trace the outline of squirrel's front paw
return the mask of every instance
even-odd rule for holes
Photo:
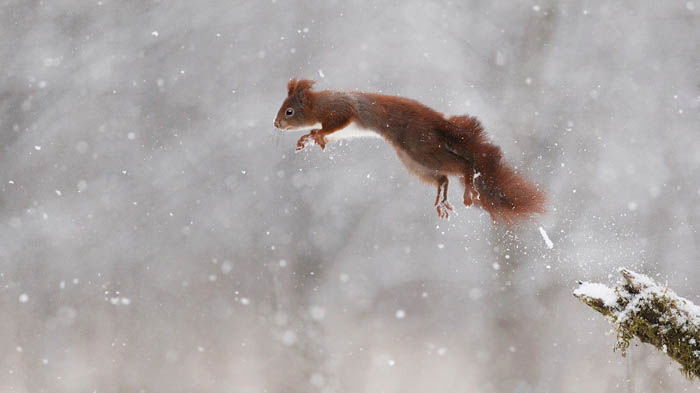
[[[320,146],[322,150],[325,150],[326,143],[325,135],[319,132],[312,132],[311,135],[313,138],[316,144]]]
[[[298,140],[295,151],[297,152],[301,151],[312,142],[312,135],[311,133],[303,136]]]

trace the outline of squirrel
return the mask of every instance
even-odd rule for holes
[[[467,115],[448,117],[414,100],[395,96],[361,92],[321,91],[311,90],[315,81],[291,79],[287,85],[288,95],[279,110],[274,122],[275,127],[282,130],[306,129],[317,126],[297,141],[296,152],[315,142],[324,150],[330,135],[352,124],[375,133],[390,143],[407,169],[424,181],[437,186],[437,195],[434,203],[438,216],[446,219],[454,208],[447,200],[448,176],[458,176],[464,186],[463,203],[467,206],[476,205],[486,210],[494,221],[509,225],[529,217],[534,213],[544,213],[545,195],[536,185],[523,178],[504,162],[500,148],[487,140],[482,125],[476,118]]]

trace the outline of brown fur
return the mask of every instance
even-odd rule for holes
[[[315,92],[310,89],[314,81],[292,79],[288,85],[288,95],[278,113],[274,126],[284,129],[308,126],[321,122],[322,128],[313,130],[300,138],[297,144],[297,150],[301,150],[313,140],[323,149],[326,144],[326,136],[341,129],[354,122],[359,126],[375,131],[391,144],[406,167],[424,181],[434,184],[437,188],[435,206],[439,216],[446,219],[452,207],[447,201],[448,175],[459,176],[465,186],[464,205],[475,204],[485,209],[494,220],[510,224],[536,213],[544,212],[545,196],[535,185],[524,179],[503,161],[501,149],[486,140],[481,124],[476,118],[468,116],[458,116],[447,119],[440,113],[416,101],[404,98],[370,93],[326,91]]]

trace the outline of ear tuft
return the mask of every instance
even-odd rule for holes
[[[315,82],[315,81],[311,80],[301,79],[303,80],[291,79],[288,84],[288,95],[291,96],[297,94],[302,94],[308,90],[310,90]]]

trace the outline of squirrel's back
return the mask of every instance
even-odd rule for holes
[[[387,139],[393,140],[400,136],[399,134],[416,130],[449,128],[449,122],[442,114],[415,100],[401,97],[372,93],[351,92],[346,93],[353,103],[356,111],[355,121],[360,127],[374,130]]]

